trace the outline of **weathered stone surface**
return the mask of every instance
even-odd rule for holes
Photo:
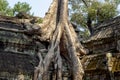
[[[44,41],[44,43],[36,40],[35,37],[35,35],[31,35],[23,33],[20,33],[9,31],[9,29],[24,30],[26,30],[26,26],[31,26],[24,23],[19,20],[19,19],[12,17],[14,18],[4,16],[0,16],[0,80],[3,79],[14,80],[12,79],[24,78],[26,80],[32,80],[35,67],[38,65],[39,61],[36,54],[37,54],[40,49],[42,53],[44,53],[46,52],[41,50],[46,50],[46,45]],[[20,75],[20,72],[22,74]],[[32,25],[31,22],[30,24]],[[23,77],[19,77],[21,76],[22,76]],[[5,29],[7,30],[4,30]]]
[[[4,16],[0,16],[0,79],[5,79],[3,78],[10,80],[21,78],[27,80],[32,80],[34,71],[36,66],[37,66],[39,62],[39,57],[38,59],[37,53],[40,52],[43,58],[45,57],[47,52],[48,52],[48,42],[43,42],[37,39],[36,35],[23,33],[17,32],[9,31],[9,29],[23,30],[30,29],[34,26],[38,27],[36,25],[36,24],[34,25],[29,22],[29,19],[27,23],[23,21],[25,20],[23,18],[23,20],[21,19],[8,17]],[[71,69],[68,64],[70,62],[68,62],[63,58],[62,57],[63,63],[63,67],[62,71],[63,71],[62,77],[63,75],[63,80],[70,80],[71,78],[71,74],[70,69]],[[55,68],[52,68],[56,65],[51,64],[49,71],[49,78],[50,80],[54,80],[56,76],[54,76],[55,70],[56,72]]]
[[[120,52],[119,54],[120,50],[119,51],[120,43],[120,33],[119,35],[120,29],[120,16],[117,17],[112,19],[104,22],[98,25],[94,28],[94,32],[92,36],[87,40],[84,42],[83,43],[88,50],[89,50],[89,54],[82,58],[82,60],[85,72],[85,80],[119,80],[120,78],[120,66],[119,68],[120,62],[119,63],[120,56]]]

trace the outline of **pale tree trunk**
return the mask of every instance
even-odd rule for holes
[[[72,66],[72,80],[82,80],[82,79],[84,72],[79,58],[80,56],[80,54],[84,54],[85,52],[81,44],[80,44],[76,34],[71,24],[68,19],[68,0],[54,0],[46,16],[45,16],[43,24],[40,24],[41,28],[42,36],[38,37],[41,39],[44,38],[44,40],[46,40],[50,41],[49,51],[48,52],[44,59],[43,58],[42,63],[41,65],[41,61],[37,69],[37,73],[35,73],[35,78],[37,74],[38,76],[34,80],[38,80],[40,78],[39,75],[43,76],[42,77],[42,80],[48,80],[48,72],[49,66],[54,57],[56,57],[55,63],[55,67],[57,71],[56,76],[56,80],[62,80],[62,60],[61,55],[65,54],[69,55],[65,57],[69,57],[71,64],[68,64]],[[61,53],[60,50],[60,48],[61,50],[64,45],[65,48],[66,46],[65,51],[67,53]],[[60,42],[66,43],[61,46],[60,47]],[[61,40],[61,38],[63,39],[65,40]]]
[[[34,75],[34,80],[49,80],[49,72],[48,74],[49,68],[51,63],[54,63],[54,67],[56,71],[54,77],[55,80],[62,80],[62,66],[63,68],[62,56],[65,57],[71,67],[71,72],[72,72],[71,76],[72,80],[82,80],[82,79],[84,72],[80,59],[79,59],[81,55],[86,54],[86,52],[84,48],[82,46],[79,41],[72,25],[68,19],[68,0],[53,0],[53,2],[50,7],[43,20],[43,23],[41,24],[39,24],[39,28],[35,29],[37,28],[33,26],[32,30],[20,30],[12,29],[0,28],[1,30],[5,30],[10,31],[22,33],[30,33],[34,35],[37,35],[37,38],[41,41],[48,41],[49,43],[48,49],[48,53],[46,54],[44,58],[42,56],[39,50],[38,56],[40,61],[39,60],[39,65],[35,68]]]

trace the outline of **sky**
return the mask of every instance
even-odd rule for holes
[[[10,6],[13,7],[15,3],[19,2],[18,1],[22,2],[26,2],[32,7],[31,12],[32,14],[33,12],[35,16],[44,17],[46,12],[47,12],[49,7],[52,2],[52,0],[7,0]]]
[[[15,3],[19,2],[18,1],[22,2],[26,2],[32,7],[31,12],[32,13],[34,13],[34,16],[44,17],[46,12],[47,12],[49,7],[53,0],[7,0],[10,6],[13,7]],[[118,11],[120,11],[120,4],[118,7]],[[102,1],[104,0],[99,0]]]

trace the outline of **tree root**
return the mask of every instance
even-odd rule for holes
[[[74,29],[71,24],[68,20],[68,13],[67,9],[68,5],[67,6],[68,0],[54,0],[52,6],[49,10],[50,13],[46,15],[49,17],[52,17],[48,20],[46,20],[47,24],[50,24],[50,27],[47,26],[40,30],[43,30],[43,32],[42,36],[52,37],[50,39],[50,44],[48,52],[44,59],[43,59],[41,64],[41,60],[38,66],[35,71],[35,76],[37,75],[41,75],[36,78],[34,78],[34,80],[40,80],[38,79],[47,80],[49,79],[48,76],[49,75],[48,72],[50,65],[50,64],[54,58],[54,67],[56,71],[54,75],[54,80],[56,77],[56,80],[62,80],[62,60],[61,55],[63,55],[64,53],[62,50],[63,53],[62,54],[60,49],[63,49],[64,46],[65,53],[66,55],[65,55],[67,60],[70,59],[68,62],[71,63],[68,65],[72,66],[72,80],[82,80],[83,75],[84,73],[84,69],[83,71],[82,65],[79,58],[80,56],[80,54],[84,54],[85,53],[84,49],[80,43],[74,30]],[[53,13],[52,8],[54,10],[56,10],[55,15],[54,17],[52,13]],[[60,43],[60,42],[64,43],[62,47]],[[52,29],[48,30],[51,26]],[[56,6],[58,6],[57,8],[53,8]],[[46,18],[48,19],[46,16],[45,20]],[[69,56],[66,56],[67,54]],[[65,40],[60,40],[63,39]],[[42,75],[42,79],[41,77]],[[50,20],[51,19],[53,20]]]

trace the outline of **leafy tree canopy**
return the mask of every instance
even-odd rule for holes
[[[89,23],[87,22],[89,18],[91,21],[91,25],[94,26],[95,24],[103,22],[103,21],[114,17],[118,15],[118,13],[117,8],[120,2],[120,0],[103,0],[105,1],[97,0],[70,0],[69,4],[70,6],[70,17],[71,21],[72,21],[77,24],[82,26],[83,28],[87,27],[86,28],[90,26],[86,23]]]
[[[91,18],[93,23],[95,23],[97,20],[97,23],[103,21],[107,19],[113,18],[114,16],[118,15],[118,13],[117,8],[120,2],[120,0],[106,0],[102,1],[98,0],[70,0],[70,13],[71,21],[72,21],[83,26],[86,26],[86,22],[89,15],[90,17]]]
[[[15,4],[13,8],[10,7],[8,2],[6,1],[8,0],[0,0],[0,13],[1,15],[10,16],[14,16],[18,13],[20,12],[24,12],[31,15],[30,11],[31,9],[30,5],[28,3],[24,2],[19,2]]]
[[[9,5],[9,3],[5,0],[0,0],[0,15],[12,15],[12,10]]]
[[[26,12],[24,13],[30,14],[31,7],[30,7],[28,3],[24,2],[19,2],[15,4],[13,10],[14,15],[17,13],[22,12]]]

